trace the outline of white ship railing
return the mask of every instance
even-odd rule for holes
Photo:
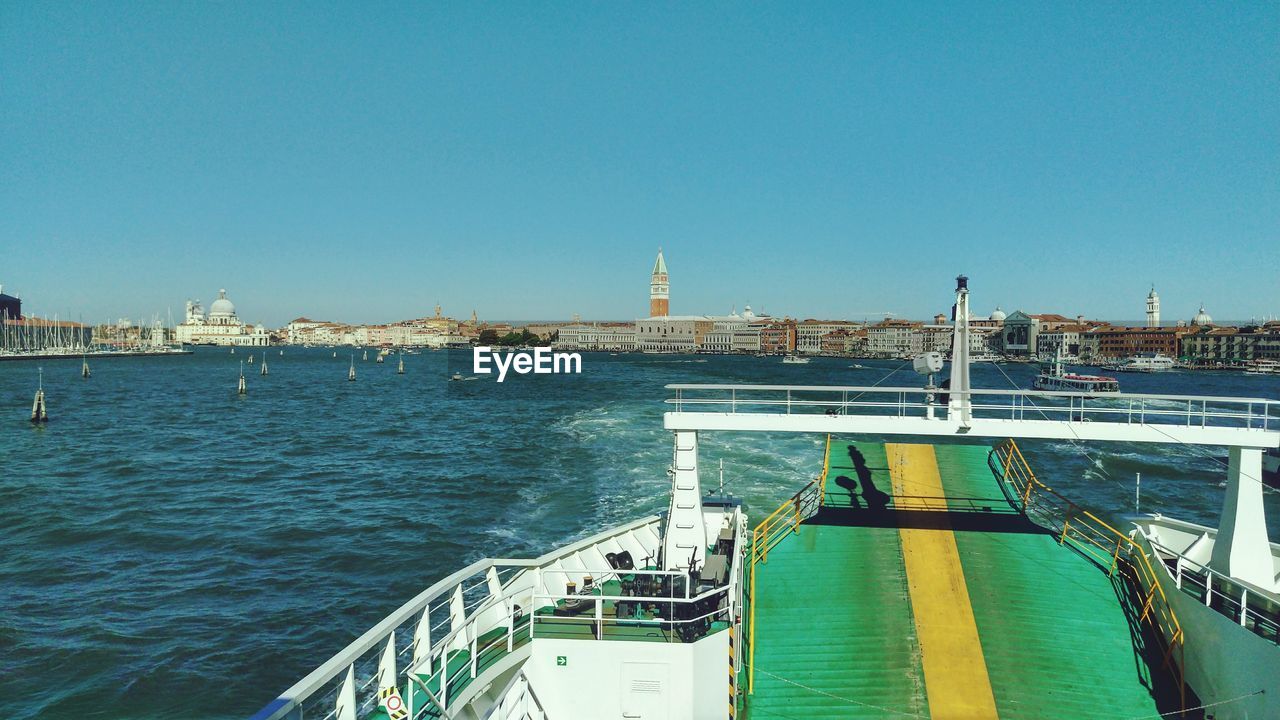
[[[727,583],[693,594],[686,571],[626,570],[621,573],[663,580],[662,586],[668,591],[643,594],[617,595],[543,592],[534,594],[534,608],[556,605],[567,600],[594,601],[590,616],[556,615],[537,615],[530,634],[537,635],[539,626],[591,624],[594,637],[607,639],[606,628],[612,626],[648,626],[664,631],[664,639],[671,642],[696,640],[709,634],[708,624],[717,619],[732,622],[737,607],[738,595],[735,588],[741,553],[735,551]],[[605,602],[655,605],[666,614],[652,618],[605,616],[603,608]],[[535,588],[545,584],[546,576],[564,575],[567,581],[581,574],[579,570],[540,570],[535,570],[545,581],[534,583]],[[676,617],[691,614],[690,610],[724,596],[724,605],[691,617]]]
[[[508,684],[500,695],[501,699],[483,716],[483,720],[550,720],[526,675],[521,670]]]
[[[1068,421],[1225,428],[1280,431],[1280,401],[1258,398],[1117,393],[1097,394],[1057,391],[976,389],[968,391],[974,419]],[[665,386],[674,393],[665,401],[676,413],[767,414],[803,415],[808,414],[862,415],[917,418],[946,417],[947,409],[942,400],[950,391],[940,389],[928,390],[919,387],[672,384]]]
[[[1173,578],[1177,589],[1200,600],[1209,607],[1270,642],[1280,644],[1280,604],[1266,591],[1235,579],[1143,535],[1143,539],[1157,552],[1166,569]],[[1167,561],[1174,561],[1175,567],[1169,569]]]
[[[459,702],[450,696],[483,673],[478,659],[489,650],[510,655],[526,635],[534,609],[532,595],[546,590],[533,584],[531,569],[565,567],[580,575],[584,572],[582,557],[626,550],[637,558],[657,556],[659,517],[653,515],[605,531],[533,559],[482,559],[439,580],[400,607],[255,714],[253,720],[349,719],[364,716],[378,706],[378,679],[383,674],[388,643],[396,660],[393,674],[399,688],[413,682],[416,692],[405,698],[415,719],[428,709],[421,704],[413,708],[413,698],[421,688],[441,710]],[[479,639],[500,629],[505,631],[482,646]],[[452,667],[449,661],[465,655],[469,661]],[[434,690],[421,681],[422,674],[432,679]]]

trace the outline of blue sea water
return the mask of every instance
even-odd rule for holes
[[[76,360],[42,362],[51,423],[38,429],[26,422],[38,374],[36,362],[0,362],[0,718],[235,718],[248,716],[415,593],[450,571],[483,556],[531,556],[616,523],[665,509],[672,438],[662,427],[664,384],[677,381],[871,385],[902,363],[818,358],[808,365],[782,365],[777,358],[585,354],[583,374],[453,382],[445,352],[405,356],[406,374],[396,375],[394,356],[382,365],[356,356],[357,382],[346,381],[350,355],[319,349],[268,349],[269,376],[247,365],[248,395],[234,393],[244,352],[204,349],[188,357],[97,359],[86,381]],[[1181,446],[1089,445],[1087,457],[1067,441],[1021,443],[1038,475],[1084,506],[1112,513],[1132,510],[1134,473],[1142,473],[1142,508],[1215,525],[1224,473],[1215,452]],[[720,433],[701,440],[705,485],[723,458],[726,488],[765,513],[819,472],[823,437]],[[1125,391],[1279,397],[1280,378],[1224,373],[1122,375]],[[1010,384],[993,365],[974,366],[974,385],[1002,389]],[[1273,539],[1280,534],[1280,496],[1266,498]],[[1014,381],[1028,387],[1034,371],[1030,366],[1003,366]],[[907,367],[888,384],[919,383]]]

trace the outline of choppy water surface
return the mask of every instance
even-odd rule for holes
[[[26,420],[37,377],[34,362],[0,363],[0,716],[23,718],[228,718],[248,716],[419,590],[452,570],[486,555],[529,556],[613,524],[664,509],[672,439],[661,427],[663,385],[674,381],[872,385],[901,363],[816,359],[810,365],[783,365],[775,358],[587,354],[582,376],[546,376],[450,383],[444,352],[406,356],[406,375],[395,374],[395,357],[380,365],[356,357],[358,380],[346,382],[349,354],[289,348],[268,350],[269,376],[247,365],[248,396],[234,395],[242,352],[204,349],[190,357],[94,360],[92,379],[81,380],[78,361],[43,362],[51,424],[36,430]],[[1224,470],[1202,450],[1176,446],[1090,445],[1088,459],[1066,442],[1023,443],[1036,470],[1080,504],[1112,512],[1132,510],[1134,473],[1143,473],[1143,508],[1215,525]],[[706,485],[723,457],[727,486],[756,509],[770,509],[820,470],[822,437],[797,435],[711,434],[701,442]],[[1236,374],[1122,375],[1124,391],[1278,397],[1280,379]],[[994,366],[974,366],[975,386],[1009,387]],[[1272,536],[1280,526],[1280,496],[1268,495]],[[1027,366],[1003,366],[1024,387],[1035,372]],[[917,383],[908,368],[890,384]]]

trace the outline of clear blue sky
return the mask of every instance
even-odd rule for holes
[[[187,296],[209,301],[225,286],[246,320],[276,325],[300,314],[349,321],[383,321],[428,313],[438,299],[450,314],[493,318],[636,317],[647,311],[647,276],[659,244],[667,251],[674,313],[720,312],[750,302],[775,314],[843,317],[886,310],[919,317],[947,308],[954,274],[969,273],[976,307],[1137,319],[1152,280],[1162,295],[1165,319],[1191,316],[1202,300],[1218,319],[1280,314],[1280,3],[1181,3],[420,3],[0,2],[0,283],[24,296],[26,310],[95,320],[179,310]]]

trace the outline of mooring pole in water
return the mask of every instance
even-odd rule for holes
[[[42,424],[48,421],[47,411],[43,389],[42,376],[42,367],[38,369],[39,375],[38,388],[33,401],[32,411],[30,421],[34,424]]]
[[[246,380],[244,374],[244,361],[241,361],[240,368],[240,375],[238,385],[238,395],[245,395],[247,392]]]
[[[1135,494],[1135,514],[1140,513],[1140,494],[1141,472],[1136,473]]]

